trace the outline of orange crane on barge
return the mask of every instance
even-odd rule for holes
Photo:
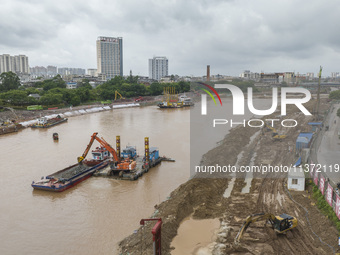
[[[102,138],[98,137],[98,133],[94,133],[91,137],[91,139],[84,152],[82,156],[78,157],[78,161],[79,163],[83,161],[87,155],[95,139],[96,140],[101,144],[99,145],[103,146],[108,151],[112,154],[114,161],[114,166],[112,170],[134,170],[136,166],[136,161],[133,160],[128,158],[122,161],[119,154],[118,156],[116,152],[111,146],[111,145]]]

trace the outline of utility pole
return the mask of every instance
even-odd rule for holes
[[[318,83],[317,98],[316,114],[317,119],[319,119],[319,115],[320,99],[320,89],[321,85],[320,87],[321,80],[322,66],[320,66],[319,77]]]

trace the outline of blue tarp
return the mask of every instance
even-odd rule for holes
[[[296,149],[299,150],[305,148],[309,148],[313,135],[313,133],[300,133],[296,141]]]
[[[319,128],[322,126],[322,122],[309,122],[308,125],[312,126],[312,131],[314,132]]]
[[[309,122],[308,125],[317,126],[323,125],[322,124],[322,122]]]
[[[294,167],[299,166],[301,163],[301,157],[299,157],[299,158],[295,164],[294,163]]]

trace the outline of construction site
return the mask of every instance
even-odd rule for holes
[[[292,185],[298,186],[297,178],[291,180],[288,172],[262,173],[239,173],[226,175],[216,173],[207,177],[207,172],[201,171],[173,191],[164,201],[154,205],[154,210],[150,218],[141,219],[139,228],[119,243],[119,254],[211,254],[215,255],[226,254],[334,254],[339,252],[338,243],[339,231],[334,223],[316,207],[318,202],[313,196],[313,188],[319,189],[328,203],[339,217],[340,196],[337,187],[339,177],[307,172],[303,176],[303,189],[299,191],[292,189]],[[337,142],[337,133],[339,128],[334,116],[340,105],[325,98],[312,98],[305,106],[314,115],[306,116],[296,107],[289,104],[285,118],[295,120],[298,125],[291,127],[286,127],[276,122],[271,125],[265,120],[281,118],[276,112],[261,119],[264,124],[261,128],[248,125],[232,127],[224,138],[212,149],[207,151],[201,158],[200,165],[204,167],[211,166],[281,166],[289,169],[293,166],[303,163],[313,164],[318,162],[317,154],[321,154],[320,142],[327,133],[329,138]],[[163,161],[174,161],[159,155],[159,150],[150,148],[148,138],[144,140],[145,159],[150,159],[147,164],[142,157],[129,161],[137,155],[135,146],[127,146],[121,150],[119,136],[116,136],[116,152],[122,156],[122,162],[116,158],[118,164],[98,171],[93,175],[106,178],[94,178],[100,181],[113,180],[137,180],[152,167]],[[79,162],[84,161],[95,139],[101,146],[92,151],[93,156],[104,156],[105,151],[115,155],[115,151],[105,140],[94,133],[82,156],[78,158]],[[200,221],[209,223],[195,231],[200,236],[207,235],[207,239],[202,242],[195,239],[194,231],[188,231],[185,235],[181,234],[181,228],[189,219],[193,225]],[[187,240],[194,243],[185,253],[175,242],[176,238]],[[337,155],[330,155],[336,163]],[[163,115],[165,111],[158,109]],[[164,177],[161,182],[167,182]],[[15,114],[12,110],[9,114]],[[141,214],[137,216],[146,217]]]
[[[161,248],[162,254],[170,254],[177,249],[171,245],[178,232],[179,227],[185,218],[190,217],[197,220],[210,219],[219,219],[219,228],[215,229],[208,253],[198,253],[198,248],[190,254],[330,254],[338,252],[338,231],[335,226],[316,206],[316,201],[311,197],[312,191],[311,179],[306,178],[306,191],[287,190],[287,173],[276,173],[272,176],[268,173],[265,177],[254,173],[251,179],[244,174],[224,178],[204,178],[198,174],[172,192],[167,200],[155,206],[155,211],[153,218],[162,218],[162,244]],[[275,127],[276,134],[273,129],[268,131],[260,128],[242,127],[238,126],[230,130],[229,134],[220,142],[218,146],[204,155],[200,165],[276,165],[288,166],[294,164],[298,159],[294,149],[299,133],[306,132],[310,122],[315,121],[314,116],[306,117],[295,107],[288,107],[287,118],[298,120],[299,125],[293,128]],[[142,226],[134,233],[120,242],[120,254],[153,254],[153,245],[151,230],[155,223],[149,223]],[[321,113],[326,113],[331,107],[329,102],[325,99],[320,101],[319,109]],[[316,99],[305,104],[307,109],[315,109]],[[285,223],[282,229],[278,224]]]

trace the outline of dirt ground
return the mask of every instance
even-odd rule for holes
[[[275,174],[275,176],[254,174],[249,193],[241,192],[246,185],[244,175],[237,175],[230,197],[223,196],[225,190],[231,183],[231,178],[202,178],[198,176],[181,185],[171,193],[169,199],[156,206],[155,217],[162,218],[162,254],[171,254],[171,241],[177,235],[177,231],[182,220],[192,214],[194,219],[220,218],[220,227],[212,254],[330,254],[335,252],[325,242],[336,249],[339,233],[329,220],[321,214],[311,199],[307,191],[301,192],[286,191],[286,174]],[[294,152],[296,139],[300,131],[306,132],[307,122],[313,121],[312,117],[307,117],[295,109],[288,108],[288,117],[298,120],[298,126],[293,128],[277,128],[279,133],[288,135],[281,141],[273,141],[271,132],[263,132],[259,129],[247,127],[237,127],[231,130],[219,146],[205,154],[200,165],[211,165],[215,164],[224,165],[246,165],[255,164],[287,165],[294,164],[297,159]],[[298,227],[281,235],[276,235],[270,227],[262,222],[251,224],[244,235],[239,245],[234,245],[234,239],[247,216],[263,212],[278,215],[284,213],[294,216],[298,219]],[[150,233],[153,224],[148,224],[120,242],[120,254],[152,254],[152,237],[144,233]],[[322,110],[326,110],[329,105],[325,100],[322,104]],[[311,109],[316,101],[310,101],[307,108]]]

